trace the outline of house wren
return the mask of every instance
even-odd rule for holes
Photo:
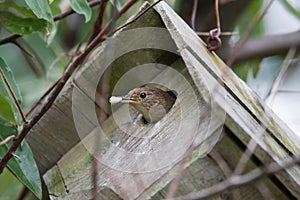
[[[135,88],[131,90],[128,94],[123,97],[117,97],[113,96],[109,99],[112,104],[119,103],[129,103],[129,105],[133,106],[136,110],[142,114],[145,123],[153,123],[159,121],[172,107],[176,100],[176,92],[172,91],[165,91],[156,87],[138,87],[140,88]]]

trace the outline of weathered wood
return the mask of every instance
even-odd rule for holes
[[[160,11],[174,23],[166,23],[166,26],[169,30],[174,29],[178,30],[179,34],[175,31],[170,31],[171,35],[176,38],[174,40],[182,55],[184,60],[188,60],[186,63],[191,75],[197,75],[201,74],[205,80],[213,81],[214,84],[207,84],[212,87],[210,91],[219,90],[225,90],[225,92],[220,92],[213,95],[214,98],[226,113],[226,118],[225,125],[229,127],[238,137],[242,138],[243,136],[250,137],[258,144],[258,148],[263,148],[263,153],[257,155],[262,159],[262,163],[267,164],[269,160],[265,158],[270,156],[272,161],[279,162],[282,158],[287,158],[292,154],[299,154],[299,138],[283,123],[273,113],[260,99],[257,95],[248,88],[248,86],[235,76],[218,57],[213,55],[209,56],[201,56],[208,50],[202,45],[197,45],[198,40],[195,33],[193,37],[187,34],[188,27],[182,27],[184,23],[180,24],[180,19],[176,18],[174,13],[170,10],[157,7],[162,10]],[[299,167],[297,166],[287,170],[281,178],[287,188],[291,189],[294,195],[299,196]],[[246,145],[248,140],[241,139]],[[201,70],[199,73],[191,73],[197,70]],[[216,86],[221,81],[223,85]],[[239,126],[239,130],[235,129]],[[241,134],[242,131],[246,134]],[[287,180],[284,176],[289,178]]]
[[[260,164],[279,163],[281,159],[299,153],[299,140],[264,104],[240,79],[235,76],[215,54],[208,51],[203,43],[193,31],[164,2],[160,2],[154,9],[150,9],[145,15],[106,41],[91,55],[86,64],[77,74],[74,80],[60,96],[48,113],[31,132],[27,139],[37,160],[39,168],[44,175],[44,179],[52,199],[92,199],[92,159],[97,158],[99,162],[97,168],[98,179],[97,190],[99,198],[145,199],[165,197],[169,182],[176,176],[179,166],[179,162],[191,146],[194,150],[185,163],[185,171],[177,195],[181,195],[207,187],[225,179],[223,172],[210,157],[204,157],[218,141],[223,125],[232,130],[232,137],[225,136],[215,148],[228,162],[232,168],[236,165],[243,149],[251,139],[258,143],[254,153],[255,161],[250,161],[245,170],[250,170]],[[172,109],[162,120],[155,124],[139,125],[136,118],[132,119],[126,105],[112,109],[113,115],[100,126],[98,121],[97,106],[102,104],[98,97],[100,77],[105,71],[110,77],[108,94],[124,94],[132,88],[148,83],[160,84],[178,93],[178,99]],[[264,177],[260,180],[276,198],[300,198],[299,187],[299,166],[297,165],[289,169],[277,173],[271,178]],[[217,199],[239,195],[242,199],[263,199],[254,183],[235,189],[213,197]]]

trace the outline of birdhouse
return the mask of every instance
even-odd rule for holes
[[[291,166],[275,173],[271,173],[273,168],[266,167],[260,170],[260,166],[278,165],[276,169],[293,155],[299,154],[299,138],[283,124],[254,92],[230,70],[216,54],[207,50],[206,45],[194,32],[167,4],[162,1],[149,10],[147,2],[141,9],[142,15],[137,15],[131,23],[108,38],[94,50],[71,82],[67,86],[47,113],[31,131],[27,138],[51,198],[56,199],[165,199],[167,193],[176,192],[176,196],[183,199],[196,199],[209,194],[210,190],[199,193],[203,189],[215,186],[215,194],[210,198],[217,199],[264,199],[263,188],[276,199],[300,199],[299,184],[299,165]],[[118,102],[134,88],[158,88],[164,92],[172,91],[176,98],[171,107],[156,120],[142,120],[144,114],[129,103],[109,104],[110,96],[119,97],[111,100]],[[136,100],[126,99],[130,102],[145,99],[140,91]],[[150,100],[160,106],[160,102],[149,96]],[[256,176],[264,173],[269,176]],[[246,181],[239,184],[239,180]]]

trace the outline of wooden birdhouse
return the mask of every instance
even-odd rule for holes
[[[111,37],[106,39],[89,57],[74,79],[65,89],[48,112],[31,131],[27,138],[47,187],[51,199],[92,199],[96,194],[96,199],[164,199],[177,182],[176,196],[188,199],[198,198],[194,192],[222,183],[225,187],[231,182],[221,182],[232,176],[247,173],[253,169],[273,163],[282,164],[281,160],[299,154],[299,138],[283,124],[254,92],[230,70],[216,54],[207,50],[206,46],[188,25],[164,2],[160,2]],[[275,173],[256,178],[256,182],[247,181],[243,184],[234,187],[235,182],[226,190],[221,190],[210,198],[217,199],[264,199],[261,188],[268,191],[275,199],[300,199],[299,184],[299,165]],[[159,87],[167,91],[175,91],[177,97],[173,107],[156,123],[141,123],[139,116],[128,103],[111,105],[108,100],[110,96],[126,95],[130,90],[145,85]],[[149,5],[145,3],[140,12],[146,9]],[[249,153],[243,155],[246,148]],[[234,170],[235,165],[241,168]]]

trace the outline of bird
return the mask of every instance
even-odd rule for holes
[[[143,87],[138,87],[133,89],[129,91],[127,95],[119,97],[113,96],[109,100],[111,104],[120,103],[127,103],[140,113],[142,114],[142,118],[145,124],[158,122],[161,119],[168,113],[174,104],[177,98],[177,93],[171,89],[166,91],[156,87],[141,86]]]

